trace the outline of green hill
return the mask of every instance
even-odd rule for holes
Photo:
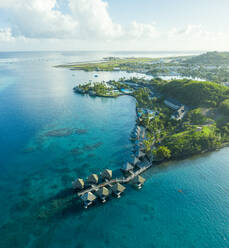
[[[225,86],[220,85],[216,83],[203,81],[186,80],[182,80],[162,81],[158,81],[154,80],[157,88],[159,89],[161,93],[168,97],[172,97],[189,106],[198,107],[202,106],[207,107],[214,107],[219,106],[220,103],[226,99],[229,99],[229,88]]]
[[[187,63],[192,64],[201,64],[212,65],[216,65],[229,64],[229,52],[208,52],[203,54],[202,54],[198,56],[195,56],[184,61]]]

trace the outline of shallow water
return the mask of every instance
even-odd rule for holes
[[[56,68],[52,66],[67,62],[92,60],[115,55],[111,53],[72,53],[55,52],[51,53],[0,53],[0,167],[1,171],[0,176],[0,247],[112,247],[166,247],[229,247],[229,148],[183,161],[169,163],[144,173],[147,180],[142,190],[138,191],[129,186],[122,198],[111,200],[104,205],[97,205],[84,211],[76,198],[72,196],[71,181],[77,177],[85,177],[93,172],[98,173],[104,168],[118,169],[123,163],[131,158],[133,148],[129,138],[135,123],[135,100],[129,96],[123,96],[116,99],[96,98],[74,94],[71,88],[81,82],[116,79],[124,76],[129,77],[133,75],[122,72],[99,72],[97,78],[91,73]],[[136,53],[126,53],[122,56],[136,56]]]

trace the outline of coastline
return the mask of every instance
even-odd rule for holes
[[[136,117],[137,117],[136,122],[135,129],[140,126],[143,125],[143,127],[147,129],[147,128],[144,124],[144,119],[141,118],[142,114],[139,112],[139,108],[137,106],[142,104],[139,101],[138,96],[135,95],[136,89],[141,89],[145,87],[146,87],[145,83],[139,83],[137,87],[137,88],[132,86],[131,90],[133,91],[128,93],[123,93],[120,89],[127,85],[127,83],[119,82],[111,82],[109,81],[105,84],[114,87],[116,91],[120,92],[115,94],[117,95],[110,95],[110,93],[113,89],[112,88],[108,88],[108,86],[105,87],[105,92],[107,93],[99,94],[95,93],[94,89],[92,84],[87,91],[83,90],[83,92],[81,86],[76,87],[73,89],[76,93],[83,94],[87,94],[91,96],[92,97],[104,97],[115,98],[119,96],[126,95],[128,95],[134,97],[136,101]],[[199,154],[203,154],[209,152],[221,149],[221,148],[229,146],[229,142],[223,142],[219,144],[213,148],[207,149],[203,149],[197,152],[198,151],[192,151],[188,154],[180,154],[177,156],[172,156],[160,158],[159,159],[155,156],[151,154],[151,152],[152,146],[151,148],[147,150],[144,142],[145,138],[141,141],[140,145],[138,144],[136,149],[134,150],[142,150],[146,153],[149,158],[154,157],[154,162],[161,162],[173,160],[181,160],[186,159]],[[131,140],[136,143],[138,142],[139,144],[139,140],[135,137],[131,137]],[[201,130],[205,128],[206,129],[208,128],[204,126],[200,128],[200,131]],[[161,103],[159,104],[160,108],[164,106],[164,102],[162,106]],[[150,94],[154,95],[150,88]],[[136,133],[136,130],[134,130],[130,133]],[[199,128],[197,125],[197,129],[199,129]],[[149,134],[148,130],[147,133]],[[109,95],[104,95],[107,94]]]

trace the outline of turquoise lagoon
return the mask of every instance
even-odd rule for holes
[[[107,56],[146,56],[159,57],[158,53],[145,54],[133,52],[126,53],[78,52],[48,52],[0,53],[0,171],[0,248],[15,247],[87,248],[92,247],[148,248],[158,247],[163,248],[184,247],[229,248],[229,148],[178,162],[172,162],[153,168],[145,173],[147,180],[141,191],[128,187],[121,199],[112,199],[104,205],[97,205],[85,211],[78,200],[71,194],[71,181],[77,177],[85,177],[93,172],[97,173],[106,168],[118,169],[123,163],[131,158],[133,148],[129,138],[136,120],[135,101],[131,96],[122,96],[116,99],[96,98],[74,94],[72,90],[73,86],[89,81],[117,79],[124,76],[129,77],[133,75],[122,72],[99,72],[96,79],[92,73],[55,68],[53,66],[67,62],[95,60]]]

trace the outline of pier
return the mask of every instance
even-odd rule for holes
[[[145,153],[143,145],[143,141],[146,135],[145,136],[146,131],[144,127],[136,125],[132,133],[132,139],[135,143],[135,157],[130,161],[123,165],[123,167],[119,169],[123,172],[123,176],[112,178],[112,170],[106,169],[98,175],[96,174],[89,175],[85,181],[79,178],[72,183],[73,187],[76,191],[77,196],[82,200],[85,208],[89,206],[99,198],[104,204],[108,198],[112,193],[118,198],[120,197],[122,192],[126,189],[123,185],[125,184],[132,183],[140,190],[146,179],[141,176],[139,176],[152,166],[153,158]]]
[[[121,185],[126,184],[132,182],[134,183],[134,179],[138,177],[142,179],[136,183],[136,186],[140,189],[145,180],[142,176],[141,178],[140,175],[152,166],[152,161],[145,159],[146,160],[142,161],[137,165],[135,165],[136,170],[134,171],[135,170],[128,171],[128,175],[117,178],[103,179],[106,180],[102,182],[97,184],[93,183],[89,185],[90,186],[84,189],[80,188],[77,189],[81,189],[81,190],[77,192],[77,196],[80,197],[84,204],[85,209],[86,208],[90,205],[98,198],[102,199],[103,204],[105,201],[106,203],[106,197],[113,193],[119,198],[121,194],[125,189],[125,187]],[[101,192],[105,190],[109,189],[109,194],[107,194],[102,198],[101,197]],[[77,184],[79,180],[78,178],[75,182],[77,182]],[[104,172],[100,174],[103,175]],[[73,187],[74,187],[74,181],[73,183]]]
[[[112,186],[113,184],[120,183],[124,184],[128,183],[134,179],[136,177],[141,174],[145,171],[151,167],[150,161],[149,164],[141,168],[134,172],[131,172],[131,175],[127,177],[123,177],[114,179],[108,180],[97,185],[95,184],[93,184],[88,188],[77,193],[78,196],[81,196],[89,192],[93,192],[91,193],[98,191],[100,188],[108,186]]]

